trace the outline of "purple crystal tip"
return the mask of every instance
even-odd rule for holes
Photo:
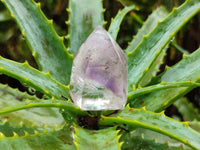
[[[72,69],[70,84],[71,84],[70,94],[75,104],[84,110],[116,110],[124,108],[127,98],[127,60],[123,51],[111,36],[105,29],[100,26],[98,26],[90,35],[87,39],[81,46],[77,52],[74,58]]]

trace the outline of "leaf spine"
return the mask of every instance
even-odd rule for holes
[[[23,78],[27,81],[29,81],[29,78],[25,78],[27,77]]]
[[[48,20],[49,23],[52,24],[53,24],[53,19]]]
[[[22,31],[21,33],[23,37],[24,36],[25,38],[25,32]]]
[[[11,13],[11,17],[14,18],[16,18],[13,16],[15,15]]]
[[[15,132],[13,132],[13,137],[19,137],[17,133]]]
[[[126,97],[131,98],[132,95],[129,95]]]
[[[36,130],[34,130],[34,134],[37,135],[40,133]]]
[[[145,70],[146,73],[149,69],[149,68],[148,66]]]
[[[167,83],[163,81],[160,82],[161,85],[165,85]]]
[[[41,3],[39,2],[35,4],[40,8],[41,8]]]
[[[68,25],[70,24],[70,21],[65,21],[65,24]]]
[[[69,7],[68,9],[67,7],[66,10],[69,14],[70,10]]]
[[[46,90],[44,90],[45,93],[49,95],[50,95],[50,92]]]
[[[69,53],[69,56],[72,58],[74,58],[74,55]]]
[[[143,106],[141,109],[146,111],[146,106]]]
[[[164,110],[160,112],[161,115],[165,115],[165,110]]]
[[[159,19],[157,22],[157,24],[158,26],[161,22]]]
[[[146,39],[147,37],[147,35],[143,35],[145,34],[142,35],[143,39]]]
[[[0,136],[1,138],[6,136],[1,132],[0,131]]]
[[[64,41],[65,36],[59,36],[59,39],[62,41]]]
[[[119,144],[120,148],[121,148],[124,143],[124,141],[121,141]]]
[[[35,58],[36,57],[36,53],[32,53],[32,56]]]
[[[63,37],[66,39],[69,39],[70,35],[69,34]]]
[[[25,63],[24,61],[23,65],[28,66],[29,66],[29,64],[27,60],[25,60]]]
[[[70,89],[70,85],[69,83],[66,87],[66,88]]]
[[[47,76],[51,77],[49,70],[46,74]]]
[[[170,68],[170,67],[166,65],[165,68],[166,70]]]
[[[127,52],[127,56],[130,56],[131,54],[131,52]]]
[[[57,106],[60,106],[63,105],[59,102],[58,104],[57,102]]]
[[[172,39],[175,34],[175,32],[172,32],[171,37],[172,35]]]
[[[188,22],[189,19],[187,18],[186,17],[185,22]]]
[[[129,102],[126,106],[127,109],[130,109],[130,104]]]
[[[183,121],[183,125],[184,125],[188,127],[189,127],[189,121],[185,121],[184,123]]]
[[[182,56],[183,58],[187,58],[188,56],[188,54],[187,56],[184,52]]]

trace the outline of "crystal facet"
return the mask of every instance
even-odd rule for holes
[[[90,35],[87,39],[81,46],[77,52],[74,57],[71,76],[70,85],[70,94],[74,103],[78,106],[83,110],[116,110],[124,108],[127,98],[127,60],[124,53],[117,43],[114,41],[107,31],[100,26],[98,26]]]

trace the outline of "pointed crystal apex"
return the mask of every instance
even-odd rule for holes
[[[70,84],[70,94],[74,103],[78,106],[83,110],[95,110],[93,111],[102,110],[116,110],[123,109],[126,103],[127,99],[127,60],[123,51],[119,46],[112,38],[108,32],[99,25],[90,35],[87,39],[81,46],[77,52],[74,58],[73,63]]]

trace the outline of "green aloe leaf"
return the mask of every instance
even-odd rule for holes
[[[200,113],[197,107],[196,109],[193,104],[186,99],[188,98],[183,98],[185,97],[178,99],[174,104],[177,108],[179,112],[182,116],[185,121],[189,121],[198,120],[200,121]]]
[[[61,98],[62,95],[66,97],[69,97],[69,87],[62,84],[57,81],[51,77],[49,73],[44,74],[46,73],[41,72],[36,69],[32,68],[27,62],[23,63],[19,63],[0,57],[0,73],[2,73],[17,79],[22,82],[26,83],[27,84],[31,87],[34,88],[39,91],[50,97],[55,96],[53,97],[60,98]]]
[[[121,111],[117,114],[112,115],[109,117],[104,117],[103,115],[99,122],[100,125],[110,125],[117,124],[122,125],[127,124],[130,130],[130,128],[135,129],[133,128],[138,127],[152,130],[161,133],[177,140],[189,146],[194,149],[198,149],[200,146],[200,134],[194,130],[189,127],[188,123],[182,123],[165,116],[164,113],[156,113],[142,109],[136,109],[128,107],[125,108],[125,109]]]
[[[147,139],[145,135],[143,134],[139,134],[141,135],[134,134],[134,130],[133,132],[127,133],[124,132],[121,138],[120,137],[120,141],[124,141],[124,144],[122,146],[122,150],[154,150],[158,149],[157,150],[190,150],[190,148],[187,148],[183,147],[183,144],[175,145],[170,145],[169,141],[166,140],[162,143],[160,143],[156,140],[158,139]],[[150,136],[154,137],[153,132],[149,132]],[[162,137],[164,135],[158,134]]]
[[[40,129],[33,125],[30,127],[27,126],[21,123],[22,124],[17,125],[13,125],[11,124],[7,121],[6,121],[2,123],[0,123],[0,133],[7,137],[11,137],[15,135],[13,134],[16,134],[20,136],[24,136],[26,133],[33,134],[34,134],[34,132],[35,130],[40,131],[45,130],[41,128]]]
[[[132,51],[141,43],[143,36],[145,36],[147,35],[154,30],[159,21],[165,20],[163,19],[168,15],[168,11],[164,8],[166,7],[160,7],[153,11],[153,12],[148,18],[145,22],[141,29],[138,32],[131,42],[129,44],[127,48],[126,49],[127,52],[131,52]],[[146,85],[151,79],[153,75],[154,77],[158,71],[161,64],[166,51],[166,48],[164,48],[162,52],[159,55],[154,61],[152,65],[151,65],[149,69],[145,74],[139,84],[142,86]]]
[[[199,64],[200,58],[200,49],[196,50],[196,51],[189,55],[185,56],[184,57],[180,62],[175,65],[171,67],[166,69],[164,73],[157,77],[151,82],[155,84],[162,82],[175,82],[188,81],[192,81],[199,82],[200,80],[200,62]],[[130,100],[131,107],[142,108],[140,107],[146,106],[146,109],[149,110],[158,112],[163,110],[165,108],[173,103],[173,102],[187,93],[196,86],[191,86],[187,88],[183,87],[177,88],[165,89],[158,91],[153,92],[148,94],[137,97]]]
[[[160,65],[163,63],[163,60],[166,53],[167,48],[166,46],[154,61],[147,72],[145,73],[139,84],[139,86],[144,86],[148,84],[151,80],[152,78],[156,76],[157,72],[159,72]]]
[[[139,88],[138,88],[135,90],[128,93],[128,102],[132,100],[132,99],[142,95],[144,95],[152,92],[161,90],[166,89],[181,87],[199,87],[200,85],[200,83],[197,83],[189,81],[184,81],[182,82],[171,82],[173,83],[167,82],[162,82],[158,84],[150,86]]]
[[[119,31],[120,25],[123,19],[128,12],[136,8],[135,6],[128,6],[130,7],[125,7],[123,10],[118,12],[114,19],[113,19],[111,23],[108,31],[113,38],[114,39],[116,40],[117,36]]]
[[[145,36],[144,36],[142,41],[136,48],[136,49],[131,52],[127,52],[128,66],[128,76],[129,90],[138,86],[138,85],[142,79],[153,63],[159,55],[169,42],[172,37],[178,32],[185,23],[199,11],[200,4],[200,0],[188,0],[182,5],[178,8],[174,9],[163,21],[159,22],[155,28],[149,35]]]
[[[30,126],[33,124],[34,124],[38,126],[42,126],[46,125],[51,126],[55,126],[55,124],[59,124],[59,125],[64,123],[64,120],[62,116],[59,112],[57,108],[52,108],[48,107],[50,108],[34,108],[26,110],[21,110],[16,112],[10,113],[8,113],[0,115],[0,120],[2,121],[7,120],[10,122],[9,123],[17,125],[18,124],[22,123],[26,125]],[[0,84],[0,110],[7,107],[14,105],[18,105],[22,103],[23,101],[27,99],[32,100],[39,100],[36,96],[32,96],[26,93],[22,92],[17,89],[15,89],[11,88],[6,85],[4,85]]]
[[[12,112],[25,109],[37,107],[53,107],[66,109],[68,111],[73,113],[77,115],[87,115],[87,112],[83,111],[81,111],[79,107],[75,106],[72,102],[69,102],[61,100],[26,100],[25,102],[21,102],[15,105],[13,105],[6,107],[0,109],[0,114],[3,114]]]
[[[19,126],[13,126],[8,123],[3,123],[5,124],[0,124],[0,129],[4,129],[3,132],[0,132],[0,149],[5,150],[45,150],[43,149],[53,150],[57,149],[62,150],[75,150],[71,136],[70,137],[71,134],[69,129],[62,129],[54,127],[55,128],[50,127],[38,128],[34,126],[32,127],[28,127],[23,125]]]
[[[74,143],[77,149],[78,150],[94,150],[92,149],[99,150],[119,150],[122,144],[119,141],[120,136],[118,136],[118,131],[116,131],[116,127],[114,127],[98,130],[89,130],[81,128],[77,126],[75,126],[74,129],[75,129],[75,133],[73,134],[75,139]]]
[[[164,8],[163,6],[158,8],[154,11],[153,12],[144,23],[142,27],[137,33],[135,37],[133,39],[129,44],[127,48],[126,47],[126,52],[132,52],[142,41],[144,35],[147,35],[154,30],[157,25],[159,21],[163,21],[164,19],[168,14],[168,12],[165,7]]]
[[[191,150],[191,148],[182,143],[163,134],[150,130],[142,128],[137,128],[136,130],[129,133],[127,135],[131,137],[141,137],[144,141],[142,142],[154,142],[155,145],[157,145],[157,144],[161,146],[162,145],[164,149],[164,144],[165,145],[168,145],[165,148],[165,149],[169,148],[174,149],[187,149]],[[147,146],[151,147],[148,143]],[[126,135],[125,136],[126,138]]]
[[[100,0],[70,0],[69,3],[69,9],[67,9],[70,14],[69,17],[69,21],[66,23],[70,26],[68,27],[69,31],[69,36],[68,34],[69,40],[69,51],[73,54],[77,53],[76,52],[84,41],[85,41],[91,32],[98,26],[103,26],[104,22],[103,17],[103,10],[102,1]]]
[[[5,4],[11,13],[11,14],[16,20],[18,24],[21,29],[22,33],[26,39],[33,53],[33,55],[40,69],[41,70],[46,73],[46,72],[50,72],[53,78],[54,78],[64,84],[68,84],[70,79],[71,70],[72,62],[72,57],[67,51],[63,43],[63,38],[59,37],[54,30],[52,21],[50,21],[45,17],[40,8],[40,5],[35,3],[33,0],[3,0],[2,2]]]

